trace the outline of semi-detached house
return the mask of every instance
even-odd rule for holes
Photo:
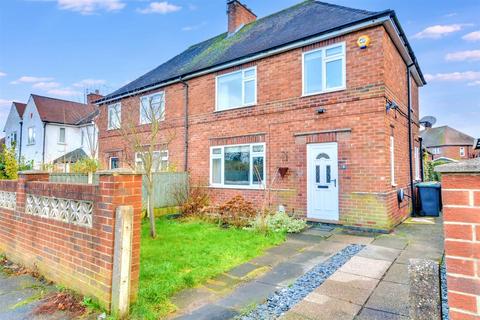
[[[419,66],[394,11],[371,12],[309,0],[258,20],[252,11],[239,1],[227,1],[228,31],[195,45],[151,71],[98,101],[99,108],[99,157],[106,167],[125,167],[136,156],[118,129],[130,123],[136,123],[138,131],[149,130],[142,114],[142,101],[151,100],[156,108],[164,112],[163,129],[175,131],[174,139],[164,148],[166,141],[145,141],[146,145],[154,143],[163,159],[178,169],[189,171],[194,182],[207,187],[214,201],[222,202],[238,194],[260,205],[265,201],[265,188],[269,190],[269,204],[274,208],[306,216],[310,220],[389,230],[410,214],[410,183],[421,176],[418,148],[419,87],[426,84]]]

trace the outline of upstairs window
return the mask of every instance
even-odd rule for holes
[[[165,106],[165,96],[164,92],[159,92],[161,93],[156,93],[151,95],[140,97],[140,124],[147,124],[164,120]]]
[[[211,147],[210,178],[210,182],[212,186],[258,188],[265,184],[265,144],[249,144],[245,145],[225,146]]]
[[[216,111],[226,110],[241,107],[255,105],[257,100],[257,76],[256,67],[254,67],[218,76],[216,79]]]
[[[152,155],[152,172],[157,172],[166,171],[168,168],[168,151],[166,150],[162,150],[160,151],[154,151]],[[135,158],[136,170],[143,171],[144,169],[144,163],[145,157],[149,157],[148,153],[144,153],[138,152],[135,154]]]
[[[345,89],[346,85],[346,66],[345,43],[342,43],[310,51],[303,54],[303,95],[309,95],[332,91]]]
[[[36,140],[36,132],[35,127],[29,127],[28,130],[27,143],[30,145],[34,145]]]
[[[59,136],[58,143],[61,144],[65,144],[66,138],[66,129],[64,128],[59,128]]]
[[[120,102],[115,104],[111,105],[108,106],[108,130],[120,129],[121,125],[121,106]]]

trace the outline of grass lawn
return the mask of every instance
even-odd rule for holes
[[[263,235],[250,231],[231,228],[226,230],[215,225],[197,220],[184,222],[176,220],[169,220],[164,217],[159,217],[156,222],[158,237],[154,241],[150,238],[148,232],[149,226],[146,222],[142,227],[141,260],[139,295],[138,300],[132,307],[132,319],[156,319],[161,318],[175,309],[169,300],[172,295],[185,288],[194,287],[217,275],[222,273],[259,255],[266,249],[284,241],[285,234],[275,234]]]

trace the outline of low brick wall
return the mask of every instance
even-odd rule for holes
[[[142,179],[140,175],[107,173],[100,175],[99,185],[78,185],[48,182],[48,174],[39,173],[20,174],[18,181],[0,181],[0,250],[11,260],[37,270],[48,279],[86,295],[96,297],[106,308],[110,308],[112,293],[112,281],[114,261],[116,209],[120,206],[132,206],[134,214],[131,265],[131,299],[135,300],[138,287],[141,222],[141,205]],[[14,209],[12,207],[12,197],[15,197]],[[4,200],[2,205],[2,191]]]
[[[442,190],[445,237],[445,248],[447,273],[448,296],[450,311],[450,319],[455,320],[480,319],[480,159],[466,161],[462,163],[452,164],[437,167],[438,172],[442,172]]]

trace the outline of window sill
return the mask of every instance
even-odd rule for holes
[[[240,109],[254,107],[258,104],[255,102],[256,103],[242,106],[234,107],[222,110],[219,110],[215,109],[214,113],[218,113],[230,111]]]
[[[122,128],[107,128],[107,131],[112,131],[119,130]]]
[[[220,185],[209,185],[209,188],[214,189],[228,189],[247,190],[264,190],[265,188],[265,186],[264,185],[254,186],[238,186]]]
[[[308,97],[312,96],[325,94],[327,93],[331,93],[335,92],[342,91],[346,90],[346,87],[339,87],[341,88],[336,88],[323,91],[311,93],[303,93],[301,97]]]

